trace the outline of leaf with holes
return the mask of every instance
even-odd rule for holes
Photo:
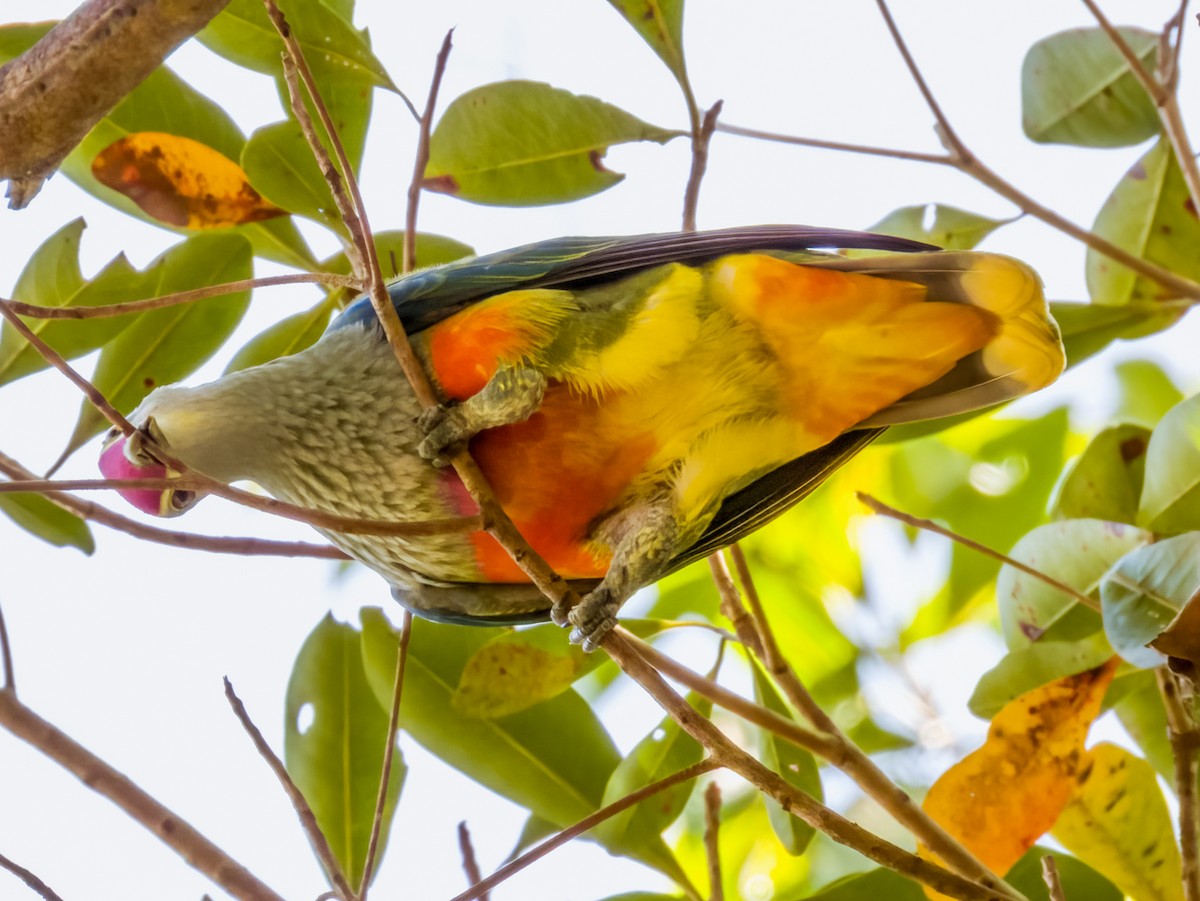
[[[1168,141],[1163,137],[1135,163],[1112,191],[1098,214],[1092,231],[1135,256],[1189,279],[1200,280],[1200,257],[1194,250],[1200,243],[1200,222],[1181,170]],[[1178,297],[1175,292],[1089,248],[1087,252],[1087,285],[1093,304],[1120,305],[1169,301]]]
[[[364,673],[359,632],[347,624],[337,623],[328,613],[308,636],[297,657],[287,686],[284,744],[286,769],[312,808],[316,821],[352,886],[360,885],[380,786],[389,715],[379,703]],[[380,852],[387,847],[387,838],[406,771],[398,749],[392,763],[379,839]]]
[[[1037,41],[1026,54],[1021,74],[1023,127],[1026,135],[1034,141],[1096,147],[1118,147],[1139,143],[1157,134],[1161,125],[1153,102],[1135,77],[1128,62],[1101,27],[1066,30]],[[1142,29],[1125,27],[1117,29],[1149,73],[1154,73],[1157,60],[1158,34]]]
[[[1200,589],[1200,532],[1188,532],[1138,549],[1126,555],[1105,576],[1101,586],[1105,630],[1114,648],[1125,660],[1139,667],[1150,668],[1165,663],[1163,653],[1148,647],[1179,622],[1172,635],[1176,656],[1195,655],[1200,645],[1200,635],[1195,635],[1195,611],[1187,612]]]
[[[1093,594],[1110,567],[1127,553],[1151,541],[1151,533],[1124,524],[1084,519],[1061,521],[1040,526],[1023,537],[1009,554],[1012,558],[1087,595]],[[1020,649],[1046,637],[1061,641],[1077,640],[1100,629],[1099,618],[1067,593],[1029,574],[1005,564],[997,577],[996,594],[1004,638],[1010,650]]]
[[[1174,838],[1170,816],[1154,771],[1148,763],[1114,744],[1102,743],[1088,751],[1080,767],[1077,788],[1052,831],[1055,838],[1070,851],[1109,879],[1134,901],[1184,901],[1180,856]]]
[[[535,81],[505,81],[478,87],[456,98],[444,112],[431,138],[429,159],[424,175],[423,187],[476,203],[519,206],[559,203],[584,198],[613,186],[624,177],[603,167],[602,158],[610,145],[636,141],[665,142],[683,133],[656,127],[594,97],[578,95]]]

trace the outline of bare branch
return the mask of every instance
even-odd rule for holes
[[[112,317],[140,313],[197,301],[216,296],[264,287],[314,283],[359,290],[361,285],[353,277],[327,273],[299,273],[293,274],[249,279],[173,293],[151,298],[120,303],[87,307],[57,307],[32,304],[11,300],[4,301],[16,314],[39,319],[62,319],[77,320]]]
[[[228,0],[88,0],[21,56],[0,67],[0,179],[9,179],[10,207],[20,210],[36,195],[42,185],[93,126],[149,75],[173,49],[201,28],[228,4]]]
[[[243,703],[235,692],[230,680],[225,676],[224,681],[225,695],[235,715],[251,739],[257,751],[276,776],[292,804],[307,838],[326,872],[334,888],[341,894],[343,901],[354,901],[355,895],[318,824],[311,808],[300,790],[288,774],[284,765],[268,744],[260,731],[250,718]]]
[[[206,536],[164,529],[142,523],[109,510],[99,505],[59,491],[38,492],[52,503],[86,520],[101,524],[140,539],[175,547],[246,556],[264,556],[307,557],[341,560],[349,559],[341,550],[328,545],[319,545],[303,542],[289,542],[237,537]],[[14,479],[37,481],[33,473],[0,451],[0,473]]]
[[[710,901],[724,901],[724,892],[719,847],[719,839],[721,796],[720,789],[716,782],[710,782],[704,794],[705,808],[705,830],[703,838],[707,861],[710,884]]]
[[[702,716],[668,685],[656,669],[663,658],[619,626],[604,639],[603,647],[628,675],[636,681],[696,740],[723,766],[737,773],[760,791],[778,801],[785,810],[836,841],[854,849],[883,866],[951,897],[971,901],[1012,901],[1020,896],[1007,891],[1003,883],[991,876],[977,884],[905,851],[836,813],[762,765],[732,742],[706,718]],[[780,717],[780,722],[797,729],[796,725]]]
[[[3,670],[3,685],[0,689],[16,696],[17,692],[15,678],[15,672],[10,643],[7,627],[2,608],[0,608],[0,654]]]
[[[1049,897],[1049,901],[1067,901],[1061,882],[1055,858],[1053,854],[1046,854],[1041,860],[1043,879],[1047,887]]]
[[[722,553],[718,551],[710,555],[708,559],[712,573],[721,601],[721,613],[730,620],[739,639],[743,644],[757,655],[761,653],[759,637],[754,624],[742,603]]]
[[[30,889],[36,893],[45,901],[63,901],[63,899],[42,880],[28,869],[21,866],[0,853],[0,869],[6,870],[21,879]]]
[[[717,762],[710,758],[698,762],[675,773],[641,788],[603,807],[541,843],[529,851],[506,864],[489,876],[478,882],[466,891],[455,896],[451,901],[473,901],[484,897],[487,892],[559,847],[619,813],[664,790],[696,778],[719,767]]]
[[[405,609],[399,635],[399,643],[391,704],[378,793],[359,891],[359,901],[366,901],[369,887],[377,858],[379,837],[381,832],[388,787],[393,766],[399,714],[413,617],[411,611]]]
[[[482,882],[482,876],[475,855],[466,821],[461,821],[458,826],[458,836],[460,851],[462,857],[463,867],[469,885],[474,886]],[[486,891],[477,896],[481,901],[489,901],[489,895]]]
[[[436,59],[425,109],[419,120],[419,134],[414,163],[413,175],[408,188],[402,263],[402,272],[411,272],[417,263],[415,251],[417,216],[424,174],[428,162],[432,122],[438,94],[452,45],[453,28],[446,34]]]
[[[935,154],[851,143],[831,141],[783,134],[722,123],[717,123],[715,131],[756,139],[824,149],[951,166],[955,165],[954,159],[947,154]]]
[[[1169,729],[1169,735],[1175,769],[1175,784],[1179,810],[1179,826],[1185,901],[1200,901],[1200,801],[1197,784],[1200,767],[1197,760],[1200,749],[1200,729],[1183,702],[1177,677],[1165,667],[1160,667],[1155,671],[1166,711]]]
[[[246,901],[284,901],[281,897],[185,821],[140,788],[125,776],[19,702],[13,693],[0,690],[0,725],[76,776],[84,785],[109,800],[174,851],[187,863],[234,897]]]
[[[1031,576],[1061,591],[1079,603],[1096,613],[1100,613],[1100,605],[1096,600],[1068,585],[1032,567],[971,539],[945,528],[930,520],[915,517],[891,507],[871,496],[862,492],[855,492],[858,499],[874,512],[897,520],[909,526],[940,535]]]
[[[719,100],[704,114],[702,121],[693,117],[692,150],[692,161],[684,199],[682,231],[693,233],[696,229],[696,217],[701,183],[706,170],[711,139],[717,124],[717,120],[724,102]],[[694,103],[689,92],[689,101]]]

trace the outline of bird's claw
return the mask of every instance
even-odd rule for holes
[[[461,414],[454,408],[439,404],[423,411],[417,419],[418,428],[426,434],[417,447],[418,455],[440,468],[449,465],[451,459],[464,444],[469,434],[469,430]]]
[[[607,635],[617,624],[616,614],[621,604],[609,589],[602,585],[581,599],[579,604],[570,610],[567,620],[573,627],[569,636],[569,641],[574,644],[579,644],[585,653],[590,653],[599,648]]]

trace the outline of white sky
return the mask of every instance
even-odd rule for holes
[[[336,586],[328,563],[197,554],[137,542],[96,526],[97,555],[52,549],[0,519],[0,600],[11,631],[21,699],[131,776],[288,898],[314,898],[324,886],[289,806],[228,711],[219,680],[227,673],[275,748],[282,748],[283,694],[292,660],[305,635],[327,610],[351,620],[360,606],[390,604],[384,585],[365,573]],[[693,0],[686,15],[685,40],[693,82],[702,104],[725,98],[724,121],[796,134],[936,151],[930,118],[868,0],[837,3]],[[655,124],[682,127],[686,120],[674,82],[655,56],[603,1],[412,4],[359,0],[357,24],[370,26],[378,55],[409,96],[424,98],[433,57],[447,27],[458,27],[441,104],[475,85],[507,78],[532,78],[606,99]],[[1142,150],[1089,151],[1032,145],[1020,134],[1019,73],[1024,51],[1036,38],[1091,21],[1076,1],[1001,3],[897,0],[894,12],[929,80],[963,138],[989,164],[1035,197],[1082,224],[1090,223],[1109,188]],[[0,736],[0,852],[33,869],[67,899],[143,901],[223,895],[120,813],[6,733]],[[717,135],[700,208],[701,228],[783,221],[861,229],[898,206],[939,200],[999,218],[1015,212],[1007,203],[949,169],[768,144]],[[559,207],[513,210],[472,206],[438,195],[423,198],[420,227],[468,241],[483,252],[556,235],[636,233],[677,229],[688,155],[685,141],[612,149],[607,160],[627,181],[594,199]],[[420,778],[409,778],[376,898],[445,899],[463,888],[453,827],[468,818],[484,872],[499,864],[519,833],[523,812],[451,774],[406,740],[405,752]],[[142,267],[176,238],[110,211],[58,177],[22,213],[0,210],[0,295],[6,296],[24,262],[44,239],[73,216],[87,216],[82,259],[88,275],[121,250]],[[73,424],[79,398],[63,380],[46,374],[0,389],[0,448],[37,471],[55,459]],[[659,884],[638,867],[576,842],[493,893],[493,899],[591,899]],[[379,92],[364,181],[374,228],[400,228],[416,130],[397,100]],[[281,117],[273,85],[264,77],[245,75],[193,43],[170,60],[179,73],[226,106],[246,132]],[[995,234],[984,247],[1020,256],[1039,268],[1054,299],[1083,299],[1083,251],[1068,239],[1028,218]],[[917,667],[935,697],[959,709],[996,645],[976,638],[967,655]],[[210,499],[182,524],[211,533],[309,538],[307,531]],[[1130,346],[1123,355],[1163,354],[1183,385],[1200,382],[1195,325],[1186,323],[1168,340]],[[1112,393],[1106,364],[1082,367],[1059,384],[1087,422],[1103,415]],[[261,295],[231,346],[235,348],[286,310],[306,306],[317,294],[300,288]],[[612,728],[619,746],[627,749],[659,719],[656,711],[630,691]],[[1157,28],[1175,9],[1164,0],[1105,2],[1112,19]],[[29,21],[67,13],[69,0],[4,0],[0,20]],[[95,446],[88,446],[61,472],[65,476],[95,476]],[[1196,93],[1185,52],[1184,113],[1195,109]],[[16,882],[0,873],[0,898],[25,898]],[[1200,36],[1189,22],[1188,49],[1200,48]],[[204,370],[210,378],[224,368],[224,356]],[[313,229],[317,252],[333,250]]]

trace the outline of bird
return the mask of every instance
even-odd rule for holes
[[[100,469],[107,479],[179,475],[154,456],[156,449],[217,480],[251,480],[276,498],[333,514],[401,522],[478,514],[478,507],[447,460],[459,448],[468,448],[507,514],[536,551],[583,597],[569,612],[550,603],[486,531],[411,537],[319,530],[350,556],[382,575],[399,602],[425,619],[481,625],[511,625],[555,619],[585,651],[597,648],[614,625],[620,605],[640,588],[745,536],[796,503],[888,427],[983,410],[1050,384],[1065,367],[1064,350],[1036,272],[1019,260],[993,253],[941,250],[910,239],[835,229],[782,225],[612,238],[560,238],[415,271],[389,283],[389,297],[442,402],[424,410],[406,382],[367,297],[351,302],[316,343],[300,352],[196,386],[157,387],[128,417],[135,433],[110,432],[101,451]],[[125,498],[145,513],[173,517],[196,505],[202,491],[122,488]]]

